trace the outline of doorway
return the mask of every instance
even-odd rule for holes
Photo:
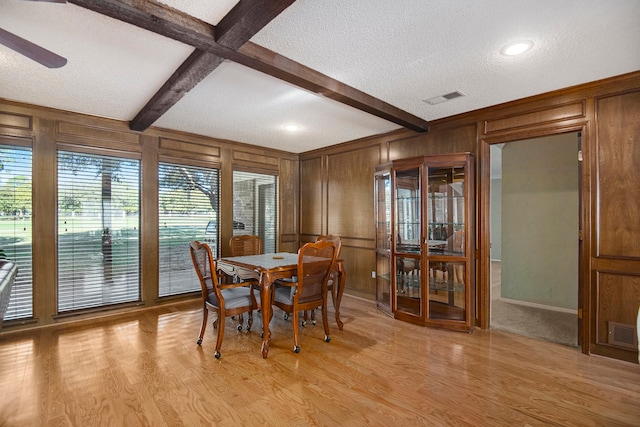
[[[491,175],[490,196],[491,264],[491,310],[490,327],[510,332],[571,346],[578,346],[579,266],[579,245],[580,171],[578,156],[580,133],[568,133],[491,145],[490,150]]]

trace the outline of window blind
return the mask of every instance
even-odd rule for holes
[[[243,171],[233,171],[233,207],[234,235],[248,234],[261,236],[264,253],[275,253],[277,249],[278,200],[277,185],[277,176]]]
[[[200,290],[200,284],[190,257],[189,243],[194,240],[207,243],[211,247],[214,258],[218,256],[218,242],[219,170],[167,163],[159,163],[159,293],[159,297],[181,294]]]
[[[19,270],[13,285],[8,307],[3,320],[21,319],[33,317],[32,253],[32,149],[27,147],[0,145],[0,243],[1,257],[5,257],[16,263]]]
[[[139,242],[140,160],[58,151],[58,279],[58,313],[140,300],[140,247]]]

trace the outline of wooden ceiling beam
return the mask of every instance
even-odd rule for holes
[[[228,59],[282,80],[327,98],[331,99],[418,132],[428,131],[429,125],[427,121],[321,73],[270,50],[249,41],[238,50],[238,54]]]
[[[130,123],[130,129],[143,132],[156,121],[183,97],[189,91],[220,65],[224,60],[223,56],[218,55],[219,51],[234,51],[245,43],[257,32],[296,0],[279,0],[266,2],[261,0],[242,0],[222,19],[216,28],[208,24],[167,6],[151,1],[71,0],[75,4],[162,35],[191,45],[197,48],[192,53],[154,95]]]
[[[147,128],[226,58],[230,60],[344,104],[416,131],[428,131],[428,122],[403,110],[267,49],[247,41],[295,0],[241,0],[215,27],[189,15],[151,0],[68,0],[74,4],[192,46],[197,50],[190,56],[138,114],[130,125],[132,129],[142,131]]]
[[[249,1],[245,0],[240,0],[224,18],[217,24],[215,32],[215,39],[217,43],[231,49],[236,50],[247,42],[265,26],[288,7],[296,0],[253,0]]]
[[[137,131],[144,131],[156,121],[183,97],[190,90],[222,63],[224,59],[216,55],[197,49],[192,53],[154,95],[129,124],[131,129]]]
[[[225,60],[221,56],[197,48],[174,73],[170,78],[149,101],[130,123],[130,129],[138,131],[143,131],[149,127],[181,99],[189,91],[219,66]],[[255,0],[241,0],[220,22],[213,32],[217,43],[234,50],[243,45],[256,33],[295,0],[283,0],[266,2]],[[208,23],[203,28],[199,22],[194,22],[194,28],[209,34]]]

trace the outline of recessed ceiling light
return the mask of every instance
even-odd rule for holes
[[[289,124],[284,126],[284,129],[290,132],[295,132],[299,130],[301,128],[297,125],[293,124]]]
[[[508,56],[514,56],[522,54],[529,50],[533,47],[533,42],[529,40],[516,41],[518,42],[511,43],[505,46],[500,50],[501,54]]]

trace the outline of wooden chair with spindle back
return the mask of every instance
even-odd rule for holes
[[[216,269],[216,264],[209,246],[205,243],[194,241],[189,244],[192,261],[201,285],[203,304],[203,312],[202,323],[197,344],[201,345],[207,325],[208,312],[213,311],[218,315],[212,326],[218,330],[215,354],[216,359],[221,357],[220,349],[224,335],[225,317],[239,315],[238,331],[242,330],[242,313],[249,312],[247,331],[251,329],[253,318],[253,310],[261,308],[259,292],[254,292],[254,286],[252,282],[229,283],[220,283]]]

